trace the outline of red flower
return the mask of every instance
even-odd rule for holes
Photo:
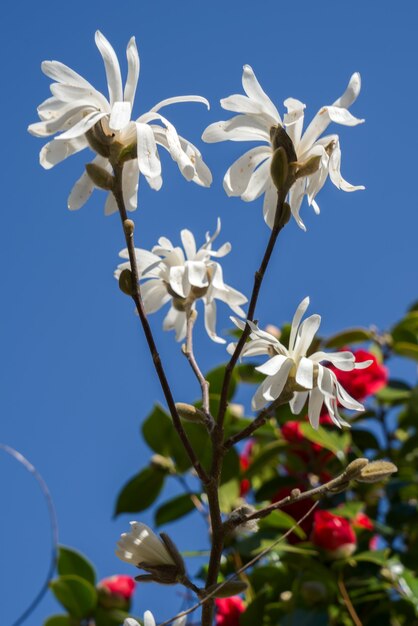
[[[298,421],[287,421],[281,428],[281,433],[283,437],[290,445],[291,452],[300,458],[307,466],[306,470],[314,473],[318,475],[321,482],[327,482],[332,477],[329,473],[323,470],[324,466],[334,457],[333,453],[326,450],[320,444],[308,441],[301,431],[301,423]]]
[[[239,620],[240,614],[244,612],[245,608],[245,605],[242,599],[238,596],[234,596],[227,598],[221,598],[215,599],[216,611],[216,618],[215,622],[216,626],[239,626]]]
[[[244,448],[244,449],[240,456],[240,469],[243,474],[249,467],[251,463],[251,457],[252,449],[254,444],[253,441],[249,441]],[[249,479],[245,478],[241,480],[240,487],[240,497],[245,497],[251,488],[251,483]]]
[[[367,515],[362,512],[360,512],[354,517],[353,522],[353,526],[356,528],[360,528],[368,530],[374,530],[374,525],[372,521]]]
[[[281,508],[284,512],[294,518],[296,522],[307,514],[310,508],[313,506],[314,502],[312,499],[306,499],[298,502],[286,505]],[[308,537],[312,531],[313,523],[313,513],[309,514],[299,525]],[[272,503],[277,502],[288,496],[295,487],[284,487],[279,489],[272,499]],[[293,545],[303,541],[296,533],[292,532],[287,538],[288,542]]]
[[[310,538],[312,543],[326,551],[331,558],[338,558],[350,556],[356,548],[356,536],[352,527],[348,521],[342,517],[332,514],[327,511],[316,511],[314,514],[314,523],[312,533]]]
[[[387,385],[388,377],[388,371],[386,367],[379,363],[373,354],[365,350],[360,349],[353,352],[356,362],[362,362],[368,360],[374,361],[370,366],[364,369],[355,369],[351,371],[341,371],[330,364],[328,367],[336,374],[338,380],[350,395],[357,400],[361,401],[368,396],[375,393]]]
[[[106,596],[110,595],[128,602],[134,593],[135,585],[134,579],[126,575],[115,575],[102,580],[98,584],[99,589],[105,590]]]

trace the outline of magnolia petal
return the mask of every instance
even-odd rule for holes
[[[371,359],[361,362],[356,362],[354,365],[354,369],[364,369],[368,367],[373,364],[373,360]]]
[[[94,89],[89,82],[76,72],[64,64],[58,61],[43,61],[41,65],[41,69],[44,74],[53,80],[58,82],[87,88]]]
[[[149,314],[153,313],[159,310],[164,304],[170,300],[170,297],[164,284],[160,279],[151,279],[141,285],[140,289],[146,313]]]
[[[146,611],[144,614],[144,626],[156,626],[156,623],[152,613],[150,611]]]
[[[290,190],[288,199],[291,210],[292,215],[298,225],[302,230],[306,232],[306,227],[300,217],[299,213],[305,192],[305,179],[300,177],[293,185]]]
[[[339,107],[348,109],[354,102],[357,98],[360,92],[361,88],[361,77],[359,73],[355,72],[351,77],[348,85],[343,95],[334,102],[332,106]]]
[[[57,83],[53,83],[50,87],[50,89],[53,94],[59,101],[68,103],[72,102],[75,103],[78,101],[89,102],[98,109],[104,111],[109,112],[110,109],[109,104],[104,96],[97,90],[91,87],[88,88],[77,85],[72,85]]]
[[[366,188],[362,185],[358,186],[355,186],[347,182],[342,176],[340,171],[341,161],[341,151],[338,140],[329,158],[329,172],[330,178],[334,185],[338,188],[343,190],[347,192],[352,192],[358,190],[363,190]]]
[[[276,107],[264,91],[258,81],[250,65],[244,65],[243,68],[242,83],[244,90],[248,97],[255,100],[262,106],[265,113],[271,117],[274,123],[278,123],[281,124],[281,117]]]
[[[291,326],[291,330],[289,340],[289,350],[292,351],[294,350],[297,335],[300,323],[310,303],[309,297],[305,297],[298,306],[294,315]]]
[[[53,134],[61,130],[66,127],[67,123],[78,116],[82,115],[87,112],[89,116],[96,114],[91,104],[84,102],[82,102],[77,104],[69,103],[65,105],[59,110],[59,114],[48,120],[35,123],[28,126],[29,133],[38,137],[45,137]],[[105,116],[104,112],[99,115]],[[81,120],[86,119],[82,117]]]
[[[323,396],[321,392],[317,386],[309,394],[308,414],[309,420],[313,428],[317,430],[319,425],[320,419],[320,415],[323,404]]]
[[[299,328],[298,335],[295,343],[294,352],[295,356],[301,356],[305,355],[308,349],[312,342],[315,335],[319,328],[321,321],[321,316],[314,314],[309,317],[303,321]]]
[[[254,411],[258,411],[262,409],[267,403],[267,399],[266,401],[265,396],[266,391],[270,388],[270,383],[268,377],[258,388],[252,399],[252,408]]]
[[[87,140],[84,137],[67,141],[62,141],[58,142],[54,140],[44,145],[40,152],[40,164],[45,169],[50,169],[68,157],[80,151],[88,146]]]
[[[206,128],[201,137],[202,140],[208,143],[214,143],[227,140],[228,138],[225,129],[226,121],[220,121],[211,124]]]
[[[228,196],[240,196],[246,189],[249,183],[251,177],[256,167],[264,160],[271,157],[271,149],[266,146],[259,146],[248,150],[245,154],[235,161],[227,171],[224,178],[223,185],[224,189]]]
[[[337,397],[340,403],[346,408],[358,411],[364,411],[364,406],[359,402],[353,398],[348,393],[335,377],[335,386]]]
[[[161,189],[163,182],[162,177],[160,176],[153,177],[145,176],[146,179],[149,185],[153,190],[158,191]]]
[[[312,389],[313,383],[313,362],[309,358],[303,357],[299,362],[296,373],[295,379],[298,384],[308,389]]]
[[[295,415],[299,414],[302,410],[304,406],[309,393],[308,391],[304,392],[295,392],[292,399],[290,400],[289,405],[292,412]]]
[[[169,98],[162,101],[158,103],[149,110],[152,112],[157,112],[162,108],[169,105],[177,103],[188,102],[196,102],[205,104],[209,111],[210,105],[209,101],[205,98],[201,96],[193,95],[187,95],[185,96],[181,96]]]
[[[206,264],[202,262],[186,261],[187,276],[189,283],[193,286],[201,288],[206,287],[210,284],[208,280]]]
[[[185,250],[187,259],[191,260],[195,257],[196,253],[196,244],[194,236],[191,231],[187,229],[183,229],[180,234],[181,238],[182,244]]]
[[[136,122],[137,136],[137,144],[138,166],[140,171],[146,176],[152,179],[161,176],[161,164],[157,152],[157,147],[152,129],[146,124],[140,122]]]
[[[185,291],[184,279],[185,277],[185,267],[177,265],[170,268],[169,275],[169,281],[171,289],[177,294],[181,297],[185,298],[188,294]]]
[[[123,101],[122,77],[118,60],[115,51],[109,42],[100,31],[96,31],[95,36],[95,41],[104,62],[106,75],[108,85],[110,105],[112,105],[118,101]]]
[[[214,300],[209,303],[205,303],[204,308],[204,316],[205,328],[210,338],[215,342],[224,344],[226,341],[218,336],[217,337],[216,330],[216,303]]]
[[[273,229],[274,224],[275,220],[278,200],[278,195],[277,188],[276,188],[273,183],[267,185],[265,192],[263,204],[263,213],[264,219],[269,228]]]
[[[288,379],[289,374],[292,368],[294,363],[291,359],[286,359],[282,366],[276,375],[266,380],[271,380],[271,384],[270,388],[265,391],[264,394],[265,399],[273,401],[279,398],[285,386]]]
[[[261,103],[255,100],[240,94],[235,94],[220,100],[221,107],[227,110],[240,113],[257,114],[263,114],[264,109]]]
[[[99,121],[108,114],[101,112],[93,112],[88,114],[77,123],[73,126],[67,131],[56,137],[56,141],[61,140],[73,139],[85,134]]]
[[[251,177],[247,187],[245,191],[241,196],[242,200],[247,201],[252,201],[258,198],[265,190],[270,180],[270,160],[266,160],[252,173]]]
[[[140,71],[140,61],[135,39],[135,37],[131,37],[128,43],[126,53],[128,64],[128,72],[123,97],[124,101],[130,102],[132,108],[133,105]]]
[[[336,367],[344,371],[351,371],[354,367],[354,356],[350,351],[345,351],[330,353],[319,351],[313,354],[309,357],[313,362],[318,363],[322,361],[327,361],[331,363]]]
[[[304,118],[304,110],[307,106],[299,100],[292,98],[287,98],[284,102],[288,112],[284,117],[283,122],[286,128],[286,132],[292,141],[297,153],[298,151],[298,146],[302,133]]]
[[[242,351],[242,356],[258,356],[262,355],[269,354],[269,350],[270,344],[265,341],[261,339],[257,339],[247,343],[244,347]],[[245,323],[244,326],[245,328]]]
[[[268,376],[273,376],[277,374],[288,359],[288,357],[281,355],[275,355],[270,359],[260,366],[256,367],[256,371]]]
[[[106,200],[104,212],[106,216],[113,214],[118,212],[118,206],[116,201],[112,193],[108,193],[107,199]]]
[[[77,210],[81,208],[87,201],[90,197],[95,187],[88,174],[85,171],[77,181],[73,187],[68,198],[67,205],[69,210]]]
[[[270,146],[270,123],[266,123],[261,116],[256,116],[243,114],[241,115],[237,115],[226,122],[224,127],[227,134],[227,139],[234,141],[254,141],[254,140],[267,142]]]
[[[359,124],[364,123],[364,119],[357,118],[350,113],[347,109],[336,106],[327,106],[327,112],[331,121],[342,125],[351,126],[355,126]]]
[[[131,618],[126,618],[124,621],[123,626],[140,626],[138,622],[135,619]],[[120,557],[118,558],[122,558],[119,553],[119,551],[116,551],[116,554]]]
[[[124,164],[123,179],[123,195],[127,211],[133,211],[137,209],[137,202],[139,179],[138,164],[135,158]]]
[[[115,101],[112,107],[109,122],[109,128],[114,131],[119,131],[126,127],[129,124],[131,116],[131,105],[130,101],[124,102]]]
[[[184,312],[177,311],[174,307],[171,307],[167,315],[164,320],[163,325],[163,330],[175,330],[176,336],[176,341],[181,341],[186,335],[186,322],[187,324],[186,315]]]

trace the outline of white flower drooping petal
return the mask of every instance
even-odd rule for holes
[[[42,71],[54,81],[51,86],[52,95],[38,107],[38,113],[41,121],[30,125],[28,129],[31,134],[40,137],[47,137],[60,133],[42,148],[40,155],[40,164],[48,170],[69,156],[89,147],[99,153],[93,163],[110,172],[109,153],[111,144],[116,144],[122,148],[132,148],[133,153],[125,168],[123,180],[123,191],[127,210],[137,209],[136,194],[139,175],[143,175],[154,190],[161,189],[162,181],[158,146],[164,147],[178,164],[184,177],[200,185],[208,187],[212,181],[212,176],[199,151],[192,143],[178,135],[175,127],[158,112],[162,107],[180,102],[198,102],[210,106],[204,97],[194,95],[169,98],[157,104],[148,112],[132,120],[132,110],[139,76],[140,62],[134,36],[130,39],[126,50],[128,69],[126,83],[123,89],[121,70],[115,51],[103,34],[97,31],[95,41],[104,63],[108,87],[108,98],[99,92],[86,80],[70,68],[57,61],[43,61]],[[95,186],[87,174],[83,174],[73,189],[68,200],[68,208],[75,210],[79,208],[88,200]],[[106,215],[115,211],[116,205],[111,199],[106,209]],[[132,164],[129,175],[125,175],[127,166]]]
[[[220,232],[220,219],[212,237],[207,233],[205,242],[198,250],[193,233],[186,229],[181,231],[181,240],[184,248],[176,247],[166,237],[161,237],[151,251],[136,248],[136,256],[141,284],[141,292],[146,312],[153,313],[170,301],[170,308],[164,320],[163,326],[164,330],[175,330],[177,341],[181,341],[186,336],[187,316],[191,314],[196,315],[196,301],[202,300],[204,307],[204,319],[206,331],[212,340],[219,343],[226,342],[216,334],[216,299],[226,303],[237,315],[245,316],[241,306],[247,302],[247,298],[241,293],[224,283],[222,266],[213,259],[223,257],[231,251],[231,244],[225,243],[217,250],[212,250],[213,243]],[[130,262],[125,262],[118,266],[114,276],[118,279],[122,271],[130,268]],[[122,258],[129,258],[126,248],[119,253]]]
[[[155,533],[145,524],[138,522],[130,522],[131,528],[130,533],[123,533],[117,545],[116,555],[122,560],[130,564],[137,566],[141,563],[153,565],[175,565],[174,561],[163,543]]]
[[[262,89],[250,65],[244,65],[242,83],[246,96],[237,94],[221,100],[221,106],[225,109],[239,114],[229,120],[217,122],[207,127],[202,136],[203,140],[210,143],[224,141],[257,141],[265,144],[248,151],[229,168],[224,177],[224,189],[229,196],[239,196],[243,200],[249,202],[264,194],[263,212],[266,223],[272,228],[274,221],[277,203],[277,191],[270,174],[271,161],[274,149],[272,137],[276,128],[284,128],[293,147],[299,165],[305,163],[313,157],[320,157],[317,171],[300,176],[290,189],[288,199],[293,217],[302,229],[307,230],[299,214],[303,198],[307,197],[309,205],[313,206],[315,213],[320,212],[315,198],[329,176],[334,185],[338,188],[348,192],[363,189],[363,186],[353,186],[343,179],[340,172],[341,154],[338,135],[321,136],[331,122],[351,126],[363,123],[363,119],[356,118],[347,110],[359,95],[361,84],[359,72],[353,74],[343,95],[330,106],[322,107],[302,135],[305,104],[293,98],[287,98],[284,102],[287,112],[282,119],[275,106]]]
[[[320,324],[321,319],[319,315],[312,315],[301,322],[309,304],[309,298],[305,298],[298,306],[293,319],[287,348],[273,335],[260,329],[256,324],[249,322],[251,330],[250,339],[245,345],[242,351],[242,356],[268,355],[269,359],[255,370],[267,376],[255,393],[252,403],[254,411],[260,410],[269,403],[278,399],[285,387],[294,392],[290,402],[290,408],[294,414],[299,414],[308,398],[308,414],[311,425],[317,430],[322,407],[324,402],[331,418],[337,426],[348,425],[338,412],[338,404],[348,409],[358,411],[364,410],[364,406],[350,396],[338,381],[334,372],[327,367],[327,363],[343,371],[350,371],[367,367],[372,364],[371,360],[357,363],[353,354],[348,351],[329,353],[319,351],[307,356],[310,347]],[[231,318],[238,327],[243,330],[246,322]],[[234,351],[234,344],[228,346],[228,352]]]

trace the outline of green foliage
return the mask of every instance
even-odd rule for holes
[[[85,557],[75,550],[64,546],[60,546],[58,554],[57,569],[60,576],[71,575],[76,575],[86,580],[94,586],[96,582],[96,576],[95,571],[92,565]]]
[[[117,499],[115,510],[115,516],[124,513],[128,513],[139,512],[148,508],[157,498],[163,486],[166,474],[161,468],[152,465],[141,471],[129,481],[122,489]]]
[[[72,617],[80,619],[91,616],[96,607],[98,598],[96,588],[90,583],[79,576],[73,575],[65,575],[51,582],[50,586],[56,598],[68,611]]]
[[[174,521],[183,517],[195,509],[195,506],[189,494],[183,494],[166,502],[158,508],[155,514],[155,525],[160,526]],[[194,494],[196,498],[198,498],[198,494]]]

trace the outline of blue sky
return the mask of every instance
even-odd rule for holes
[[[103,217],[104,194],[98,192],[77,214],[66,211],[66,197],[89,157],[83,153],[46,172],[40,168],[37,156],[43,142],[26,134],[27,125],[36,120],[36,106],[48,96],[48,80],[39,72],[42,59],[60,59],[81,73],[100,90],[106,89],[102,63],[93,39],[98,27],[112,43],[122,60],[129,37],[135,34],[141,58],[141,72],[135,111],[140,114],[165,97],[193,93],[207,96],[213,105],[209,112],[200,104],[175,105],[166,110],[170,120],[201,148],[215,178],[209,191],[185,182],[169,157],[163,159],[164,186],[157,194],[141,183],[137,224],[137,243],[150,248],[162,234],[177,240],[180,229],[190,227],[200,241],[221,216],[223,229],[219,242],[232,241],[233,251],[224,261],[225,280],[249,295],[252,276],[269,235],[261,216],[261,200],[250,203],[225,197],[221,180],[229,164],[243,152],[243,144],[203,145],[199,138],[206,125],[224,117],[218,99],[241,91],[242,64],[251,64],[265,90],[281,109],[283,100],[291,95],[307,103],[306,119],[310,119],[322,104],[330,104],[341,94],[354,70],[362,73],[363,89],[352,111],[367,122],[355,128],[338,127],[343,154],[342,173],[352,183],[366,185],[366,191],[346,195],[328,183],[318,198],[322,213],[317,218],[306,204],[301,211],[309,230],[305,234],[292,222],[282,235],[264,285],[257,317],[264,323],[288,321],[301,298],[311,295],[311,311],[323,315],[323,332],[331,333],[346,326],[375,324],[383,329],[398,319],[417,296],[417,235],[418,219],[416,195],[417,78],[416,7],[408,1],[371,3],[303,0],[297,3],[266,0],[257,5],[249,0],[200,2],[134,1],[87,3],[76,0],[69,4],[8,3],[0,27],[2,78],[2,185],[1,238],[3,294],[0,328],[2,370],[0,440],[20,450],[38,467],[52,491],[59,518],[61,542],[79,548],[95,562],[100,577],[131,571],[114,557],[114,543],[131,516],[111,520],[114,496],[124,482],[149,460],[149,452],[138,436],[139,423],[162,396],[129,300],[121,295],[112,276],[123,241],[117,216]],[[35,594],[47,570],[49,551],[48,525],[44,503],[33,480],[12,459],[0,455],[0,484],[3,509],[0,518],[0,624],[8,626]],[[151,319],[177,400],[192,400],[197,390],[172,335],[161,333],[161,313]],[[176,611],[181,600],[168,589],[149,587],[137,589],[135,609],[138,614],[151,607],[162,620]],[[168,529],[183,550],[205,546],[203,524],[197,517]],[[205,369],[224,359],[223,348],[211,343],[199,329],[195,347]],[[26,624],[37,626],[57,608],[49,595]],[[219,308],[218,329],[228,328],[228,310]],[[402,372],[412,377],[412,366]]]

